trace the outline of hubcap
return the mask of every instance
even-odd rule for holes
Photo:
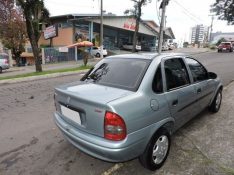
[[[165,158],[168,151],[169,141],[167,136],[163,135],[159,137],[155,144],[153,148],[153,152],[152,157],[155,164],[161,164],[159,163],[163,162],[164,158]]]
[[[216,102],[216,108],[217,110],[220,106],[221,102],[221,95],[220,91],[217,95]]]

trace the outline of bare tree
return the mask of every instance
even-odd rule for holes
[[[134,4],[133,9],[129,9],[124,12],[124,14],[134,16],[136,20],[136,24],[133,38],[133,45],[132,52],[136,52],[136,47],[138,36],[139,29],[139,25],[141,20],[142,12],[142,7],[146,5],[152,1],[153,0],[130,0],[134,2]]]
[[[4,46],[5,47],[12,50],[13,56],[13,57],[16,61],[18,65],[19,63],[19,59],[21,54],[24,50],[24,46],[26,41],[26,35],[27,37],[26,30],[25,22],[24,20],[22,11],[14,5],[14,0],[0,0],[0,34],[1,40]]]
[[[40,56],[40,50],[38,47],[38,43],[41,33],[40,29],[39,28],[40,23],[47,22],[49,21],[49,11],[45,8],[43,0],[17,0],[18,4],[22,9],[24,14],[28,36],[32,47],[33,53],[35,60],[36,72],[42,72],[42,68],[41,64],[42,64]]]

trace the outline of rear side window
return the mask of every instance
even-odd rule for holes
[[[161,70],[161,66],[160,64],[156,71],[152,86],[154,92],[157,93],[162,93],[163,91],[163,84]]]
[[[174,59],[170,59],[166,60],[164,64],[165,72],[166,79],[167,89],[168,90],[174,89],[179,87],[184,86],[190,83],[189,78],[189,76],[185,65],[182,59],[180,58],[172,58]]]
[[[202,81],[208,79],[208,74],[206,70],[203,65],[202,65],[197,61],[193,59],[189,58],[186,58],[186,62],[188,65],[191,71],[193,78],[194,82],[197,82]]]
[[[151,61],[149,60],[143,59],[139,59],[117,58],[107,58],[109,59],[104,59],[95,66],[94,69],[84,76],[81,80],[85,81],[89,81],[93,83],[100,84],[107,86],[115,87],[129,90],[136,91],[137,90],[146,71]]]

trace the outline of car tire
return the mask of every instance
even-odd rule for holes
[[[2,69],[3,70],[1,66],[0,68],[0,73],[2,73]]]
[[[222,89],[219,89],[212,103],[209,107],[209,110],[214,113],[218,112],[220,108],[222,101]]]
[[[100,58],[101,54],[100,56],[100,53],[97,53],[95,56],[99,58]]]
[[[166,129],[162,128],[154,134],[154,135],[148,144],[145,151],[144,152],[139,158],[139,160],[144,167],[152,171],[154,171],[160,168],[164,163],[169,153],[171,141],[170,139],[170,135],[168,131]],[[157,155],[158,153],[158,157]]]

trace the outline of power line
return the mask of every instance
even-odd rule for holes
[[[204,23],[204,21],[195,15],[193,14],[188,10],[186,9],[188,8],[186,8],[176,0],[171,1],[176,3],[174,4],[177,4],[183,11],[182,12],[192,20],[196,22],[200,22],[203,21]]]

